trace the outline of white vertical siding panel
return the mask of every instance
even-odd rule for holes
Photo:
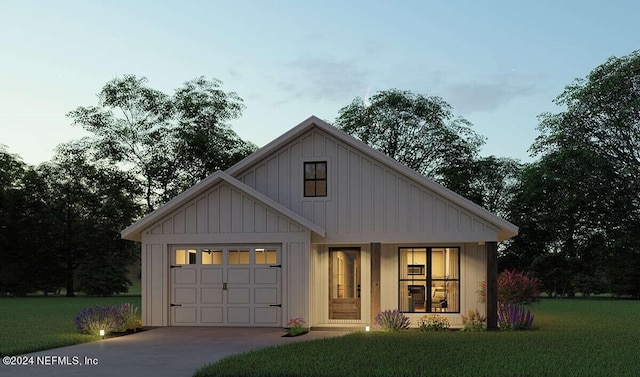
[[[409,206],[409,214],[410,221],[409,228],[409,232],[414,233],[418,233],[423,229],[422,218],[422,214],[421,212],[423,207],[422,200],[422,191],[415,185],[410,185]]]
[[[219,219],[220,233],[229,233],[231,229],[231,195],[229,187],[224,185],[219,188]]]
[[[279,197],[279,187],[280,185],[278,171],[278,157],[276,156],[267,161],[267,192],[266,194],[269,198],[277,201]]]
[[[185,218],[185,233],[188,234],[195,234],[196,232],[197,225],[196,224],[197,219],[196,216],[196,209],[195,204],[191,204],[186,207],[184,212]]]
[[[458,233],[460,228],[460,213],[459,209],[451,205],[448,205],[447,218],[447,231],[453,233]]]
[[[307,219],[313,219],[314,217],[314,201],[305,201],[303,202],[302,203],[302,216]]]
[[[262,205],[256,202],[253,203],[254,209],[254,228],[256,233],[265,233],[267,230],[267,213],[266,208]]]
[[[435,214],[435,210],[434,197],[426,191],[422,191],[422,231],[426,233],[433,233],[435,230],[435,220],[434,222]]]
[[[371,214],[373,218],[374,232],[381,233],[385,231],[385,221],[386,213],[384,203],[385,205],[385,188],[383,183],[384,181],[384,171],[378,164],[373,165],[372,178],[372,183],[375,182],[372,186],[373,192],[373,210]]]
[[[460,232],[465,233],[471,233],[472,231],[472,220],[470,215],[464,212],[460,212]]]
[[[152,244],[150,252],[148,255],[149,267],[147,276],[148,290],[149,296],[151,300],[149,309],[151,313],[151,326],[166,326],[166,312],[168,309],[168,295],[166,270],[168,270],[164,252],[163,251],[164,247],[160,244]]]
[[[269,209],[267,209],[266,217],[267,233],[274,233],[278,232],[278,218],[276,214],[273,210]]]
[[[286,303],[288,318],[302,317],[309,320],[309,294],[310,290],[309,283],[309,252],[307,244],[302,242],[289,242],[287,248],[286,272],[287,278],[287,286]]]
[[[320,226],[324,226],[320,224],[325,224],[326,222],[325,213],[326,215],[326,207],[327,205],[325,201],[313,201],[313,216],[311,219],[314,223]]]
[[[284,218],[280,216],[277,216],[277,231],[280,233],[285,233],[290,231],[289,222]]]
[[[302,157],[312,157],[313,155],[313,134],[308,135],[302,138]]]
[[[362,199],[361,194],[361,187],[362,185],[360,172],[361,166],[361,159],[360,155],[351,151],[349,155],[349,233],[362,233],[362,218],[363,216],[361,202]]]
[[[220,233],[220,190],[215,188],[208,196],[208,217],[209,221],[208,227],[209,233]]]
[[[292,182],[291,169],[290,153],[288,149],[286,149],[278,154],[278,181],[283,183],[279,186],[278,197],[277,201],[288,208],[291,202],[290,189],[291,185],[296,182]]]
[[[242,201],[242,232],[247,233],[252,233],[255,231],[254,224],[254,219],[255,215],[254,208],[254,201],[250,198],[246,196],[243,196]]]
[[[185,232],[185,211],[184,209],[179,211],[173,216],[173,233],[176,234],[184,234]]]
[[[303,195],[302,189],[303,185],[303,167],[301,159],[302,155],[300,142],[296,142],[291,145],[290,150],[290,173],[287,179],[286,178],[282,183],[288,185],[290,201],[290,209],[296,213],[301,214],[301,199]]]
[[[255,185],[253,188],[257,191],[265,195],[266,195],[267,191],[267,179],[266,166],[265,164],[261,164],[255,168]]]
[[[396,245],[392,244],[381,244],[381,279],[380,283],[381,305],[381,311],[388,310],[398,309],[398,254]],[[378,313],[372,313],[373,317]]]
[[[238,191],[234,189],[231,189],[231,233],[242,233],[242,214],[243,216],[242,207],[242,194]]]
[[[174,222],[173,217],[168,219],[162,223],[162,233],[165,234],[172,234],[174,230],[174,228],[173,226]]]
[[[200,234],[206,233],[208,229],[208,201],[207,196],[203,196],[196,201],[196,217],[197,215],[196,221],[197,227],[196,232]]]
[[[385,226],[383,230],[387,233],[394,233],[398,231],[398,198],[397,175],[385,170],[384,179],[384,185],[385,189],[384,196],[384,201],[385,209],[383,214]]]
[[[256,186],[255,178],[255,174],[254,171],[249,171],[248,173],[244,174],[244,175],[241,180],[244,183],[250,187],[255,188]]]
[[[485,313],[486,309],[484,304],[478,301],[479,296],[477,292],[479,288],[479,283],[486,280],[486,258],[484,246],[480,246],[476,243],[467,243],[463,245],[461,259],[461,298],[461,313],[465,313],[469,310],[478,309],[482,315]]]
[[[446,217],[447,213],[447,203],[439,198],[435,198],[435,216],[434,221],[436,225],[435,232],[441,234],[446,232],[447,221]]]
[[[363,158],[361,160],[360,173],[361,189],[360,187],[361,223],[361,230],[366,233],[370,233],[374,232],[373,219],[374,214],[373,209],[373,186],[371,176],[372,165],[370,160]]]
[[[152,326],[151,315],[151,287],[150,276],[151,268],[150,257],[151,245],[143,243],[141,249],[141,314],[142,326]]]
[[[407,181],[397,176],[397,195],[398,209],[397,207],[398,215],[398,230],[402,233],[409,232],[410,228],[410,202],[409,185]]]
[[[328,195],[330,200],[324,202],[325,208],[325,223],[318,223],[317,225],[324,227],[328,234],[335,234],[338,230],[337,226],[338,210],[337,191],[338,183],[337,185],[338,156],[337,143],[332,139],[327,137],[325,148],[326,155],[329,159],[328,170]]]
[[[326,139],[324,135],[320,133],[314,131],[313,136],[313,156],[316,157],[325,157],[325,141]]]
[[[337,145],[338,156],[335,165],[337,170],[337,181],[336,198],[338,207],[337,208],[338,212],[337,217],[337,228],[336,233],[349,233],[349,211],[350,207],[349,202],[349,175],[348,150],[341,145]]]

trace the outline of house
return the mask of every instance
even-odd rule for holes
[[[437,313],[449,317],[452,326],[461,325],[460,314],[475,308],[488,315],[488,327],[495,327],[496,316],[497,242],[516,236],[518,228],[477,205],[406,167],[316,117],[311,117],[224,172],[218,171],[121,232],[123,238],[141,242],[142,262],[142,321],[146,326],[237,326],[284,327],[290,318],[303,317],[311,327],[363,327],[372,324],[377,313],[387,309],[400,309],[416,323],[426,313]],[[479,282],[487,280],[487,306],[478,302]]]

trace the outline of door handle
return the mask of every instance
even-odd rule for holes
[[[226,292],[227,288],[227,283],[225,283],[227,282],[223,283],[223,290],[225,290]]]

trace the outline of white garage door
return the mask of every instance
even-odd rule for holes
[[[171,284],[171,326],[238,326],[275,327],[281,326],[281,281],[280,248],[271,246],[227,246],[193,247],[172,247]]]

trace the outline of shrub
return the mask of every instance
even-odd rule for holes
[[[74,319],[75,325],[79,332],[89,334],[93,334],[98,335],[100,330],[105,330],[105,334],[115,331],[135,330],[141,324],[137,317],[137,312],[138,308],[128,303],[120,305],[109,306],[97,305],[83,309],[77,313]]]
[[[530,311],[520,304],[508,303],[506,304],[498,304],[498,325],[501,330],[509,330],[513,331],[518,330],[526,330],[531,328],[534,318]]]
[[[376,327],[385,331],[398,331],[408,329],[410,324],[410,319],[398,310],[386,310],[379,313],[375,318],[374,324]]]
[[[434,314],[436,315],[426,315],[421,317],[418,322],[418,327],[420,331],[441,331],[449,329],[450,325],[449,320],[445,317],[440,315]]]
[[[123,320],[122,323],[122,327],[118,330],[122,331],[131,330],[136,331],[140,324],[140,322],[137,316],[137,312],[138,308],[128,303],[125,303],[119,306],[120,314]]]
[[[529,275],[523,272],[517,272],[514,270],[505,270],[498,275],[498,302],[502,304],[512,303],[519,304],[528,304],[540,301],[539,291],[540,283],[538,279],[529,277]],[[486,282],[480,282],[479,296],[481,302],[485,302],[486,298]]]
[[[304,326],[306,322],[303,318],[297,318],[293,319],[290,319],[287,324],[287,334],[290,336],[295,336],[300,335],[307,332],[307,330]]]
[[[82,310],[76,314],[74,321],[75,325],[79,332],[89,334],[98,335],[101,329],[107,333],[121,329],[124,325],[124,320],[119,305],[111,306],[96,305]]]
[[[481,315],[477,309],[473,310],[469,309],[467,316],[461,314],[462,319],[463,323],[463,327],[460,331],[468,331],[470,332],[483,331],[486,329],[485,325],[486,317]]]

